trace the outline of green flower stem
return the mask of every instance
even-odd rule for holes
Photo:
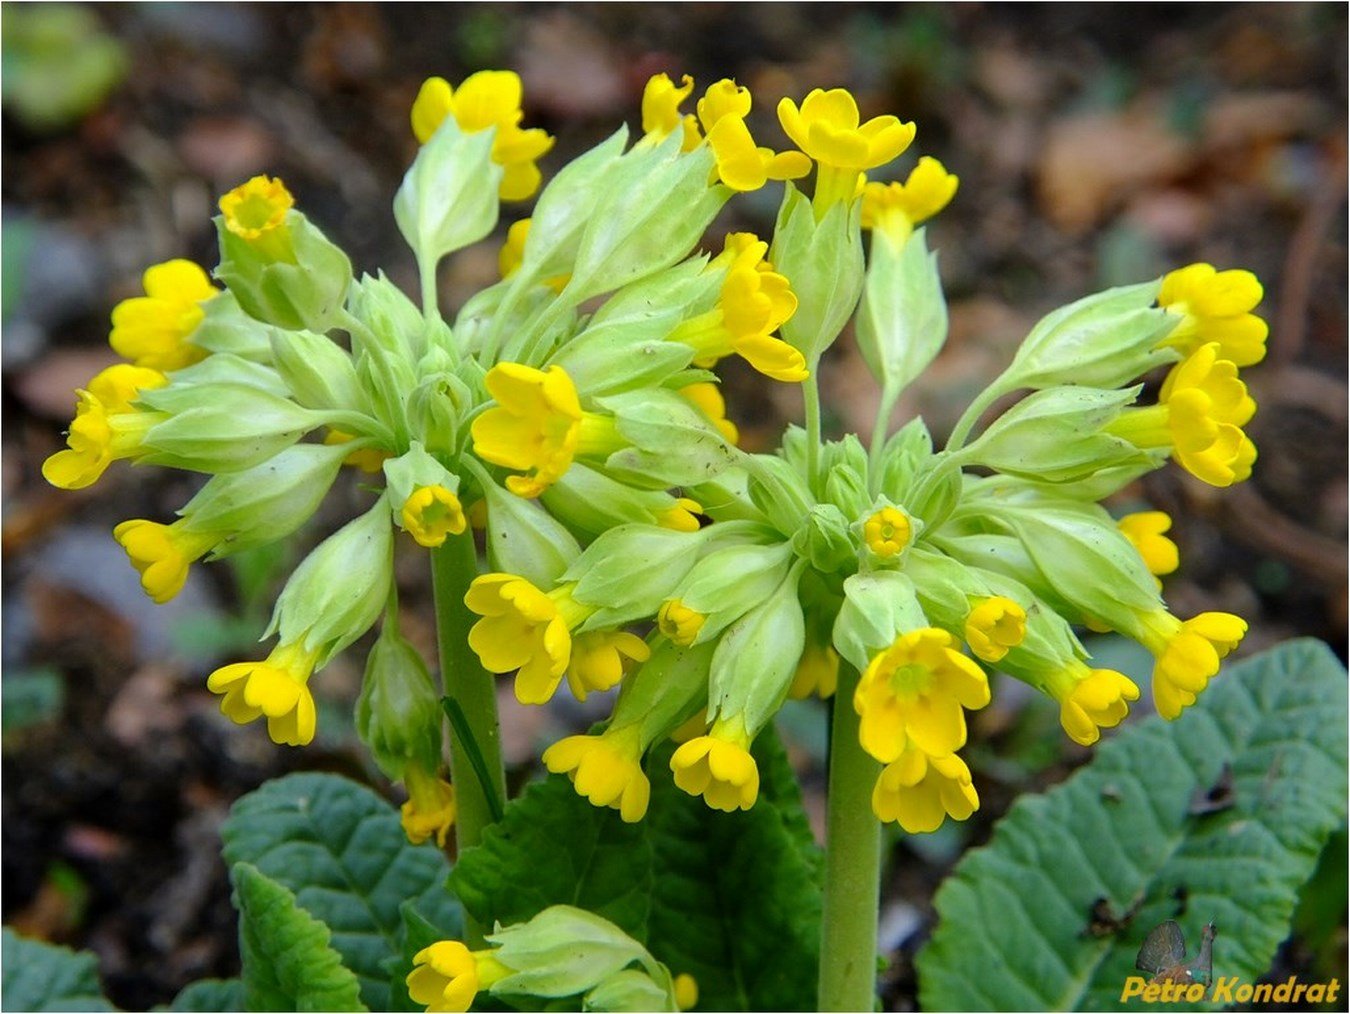
[[[873,474],[877,471],[888,434],[890,418],[900,392],[892,385],[887,385],[882,391],[870,439],[869,450],[869,469]]]
[[[818,1001],[819,1011],[873,1011],[875,1004],[881,847],[880,825],[871,808],[871,794],[880,766],[862,750],[858,740],[859,721],[851,701],[859,679],[858,671],[845,663],[840,666],[837,692],[834,697],[830,747],[824,901]]]
[[[1004,377],[1000,376],[980,393],[970,404],[955,425],[946,445],[947,450],[954,451],[962,447],[973,428],[987,409],[1009,390],[1004,381]]]
[[[439,302],[438,298],[439,292],[437,274],[438,262],[434,259],[429,260],[418,257],[419,276],[422,299],[422,306],[424,318],[430,323],[440,319]]]
[[[467,641],[469,630],[477,618],[464,605],[464,596],[477,573],[477,556],[471,528],[461,535],[449,537],[443,546],[431,552],[439,650],[444,693],[458,705],[474,742],[468,744],[452,726],[450,737],[450,764],[457,805],[455,829],[458,852],[480,843],[485,827],[493,822],[492,801],[506,799],[494,676],[485,671]],[[465,941],[471,949],[483,947],[483,929],[465,914]],[[478,770],[485,770],[491,785],[484,785],[472,759],[474,749],[482,760]]]
[[[820,449],[822,438],[821,407],[818,380],[819,358],[808,363],[810,375],[803,385],[805,424],[807,432],[807,483],[813,487],[818,478]]]

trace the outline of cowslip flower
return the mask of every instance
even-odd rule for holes
[[[1128,409],[1106,426],[1109,432],[1127,439],[1140,448],[1171,448],[1173,458],[1192,475],[1211,485],[1225,487],[1249,478],[1257,449],[1241,428],[1254,414],[1257,406],[1239,377],[1236,364],[1219,357],[1220,344],[1209,342],[1173,369],[1165,381],[1156,406]]]
[[[201,304],[218,293],[203,269],[189,260],[174,259],[148,268],[141,279],[145,295],[124,300],[114,308],[109,343],[116,352],[137,366],[166,371],[179,369],[205,358],[207,351],[191,344],[189,338],[205,315]]]
[[[1100,739],[1100,729],[1116,727],[1127,716],[1130,703],[1140,697],[1139,687],[1122,673],[1108,669],[1090,669],[1078,658],[1070,658],[1063,666],[1045,675],[1045,684],[1060,704],[1060,724],[1071,739],[1083,746],[1091,746]]]
[[[868,548],[881,559],[892,559],[904,551],[913,540],[913,527],[908,515],[898,508],[887,506],[869,516],[863,523],[863,539]]]
[[[889,183],[869,182],[864,186],[861,217],[862,228],[871,229],[884,236],[896,250],[903,245],[916,226],[937,214],[953,199],[959,183],[958,177],[948,172],[939,160],[924,155],[903,183],[895,181]]]
[[[912,143],[916,130],[914,123],[903,123],[894,115],[878,116],[862,124],[856,100],[846,89],[837,88],[828,90],[816,89],[807,95],[800,107],[790,98],[783,98],[777,108],[779,120],[787,136],[819,166],[814,203],[821,208],[840,201],[851,202],[858,191],[859,176],[862,171],[884,165],[900,155]]]
[[[1206,344],[1216,341],[1220,346],[1219,356],[1240,367],[1256,364],[1264,358],[1268,326],[1264,320],[1251,312],[1263,298],[1263,289],[1255,274],[1245,270],[1218,271],[1209,263],[1197,263],[1170,272],[1163,278],[1157,301],[1162,308],[1182,318],[1166,339],[1164,344],[1178,348],[1184,355],[1190,355]]]
[[[406,978],[409,995],[415,1003],[424,1005],[428,1012],[467,1012],[477,994],[513,972],[496,960],[492,948],[472,953],[461,941],[438,941],[414,955],[414,969]]]
[[[716,426],[728,443],[734,446],[739,442],[739,428],[727,417],[725,400],[718,384],[711,382],[699,382],[687,385],[679,389],[679,395],[696,406]]]
[[[640,724],[617,728],[611,727],[601,734],[570,736],[550,746],[541,757],[549,772],[567,774],[578,793],[597,806],[617,809],[625,823],[639,822],[647,811],[650,795],[650,784],[642,769],[641,761],[643,750]]]
[[[449,535],[459,535],[466,529],[466,521],[462,506],[456,494],[441,485],[419,487],[410,494],[401,511],[401,519],[404,527],[419,545],[429,548],[435,548],[443,545]]]
[[[523,577],[493,572],[474,579],[464,599],[467,608],[482,617],[470,630],[468,641],[487,671],[498,673],[517,671],[514,690],[520,703],[543,704],[551,698],[567,670],[572,652],[572,631],[595,611],[571,598],[572,585],[563,585],[546,595]]]
[[[680,85],[676,86],[668,74],[660,73],[649,78],[644,87],[641,106],[642,126],[646,136],[657,142],[663,140],[677,129],[683,130],[682,151],[691,151],[701,143],[702,139],[696,115],[682,113],[680,107],[694,89],[694,80],[688,73],[682,76]]]
[[[214,533],[196,531],[188,527],[184,519],[166,525],[143,519],[133,519],[121,523],[114,528],[114,537],[127,553],[130,560],[140,574],[142,586],[148,596],[159,605],[168,602],[180,592],[186,581],[190,566],[218,544],[219,536]]]
[[[320,649],[306,650],[302,639],[295,642],[279,644],[264,661],[235,663],[217,669],[208,677],[207,686],[213,692],[223,695],[220,707],[223,714],[239,724],[245,724],[265,715],[269,735],[274,742],[284,745],[302,746],[312,742],[316,727],[316,713],[313,698],[307,684],[314,670]]]
[[[968,766],[956,755],[932,756],[910,743],[897,759],[883,769],[874,787],[872,798],[873,811],[882,822],[898,822],[905,831],[912,834],[932,832],[937,829],[948,815],[958,822],[967,819],[980,805]]]
[[[499,273],[503,279],[508,278],[515,274],[523,262],[525,250],[532,222],[531,218],[524,218],[513,223],[508,229],[506,239],[498,255]],[[564,274],[543,279],[541,283],[561,294],[571,277]]]
[[[1164,511],[1145,511],[1128,514],[1117,519],[1117,527],[1139,553],[1147,568],[1157,578],[1176,571],[1180,563],[1177,544],[1165,535],[1172,525],[1172,519]],[[1161,589],[1161,580],[1157,585]]]
[[[486,461],[528,474],[506,478],[506,487],[519,496],[530,498],[540,495],[567,471],[575,457],[583,454],[606,455],[624,446],[611,418],[582,410],[575,385],[561,367],[554,365],[544,371],[510,362],[497,364],[486,374],[485,385],[497,404],[477,416],[470,427],[476,455]]]
[[[973,607],[967,617],[964,626],[965,640],[975,655],[986,662],[995,663],[1001,660],[1010,649],[1020,644],[1026,633],[1026,612],[1019,604],[1003,596],[996,595],[981,599]]]
[[[670,507],[654,512],[653,522],[661,527],[676,531],[689,532],[699,531],[701,525],[699,518],[703,516],[702,505],[689,497],[677,497]]]
[[[585,701],[590,692],[603,692],[618,684],[632,665],[645,661],[651,656],[650,648],[642,639],[626,631],[612,630],[596,630],[581,633],[573,637],[571,652],[565,675],[570,689],[578,701]]]
[[[281,179],[259,174],[219,198],[219,207],[228,231],[239,237],[260,253],[274,260],[289,261],[295,259],[286,217],[294,205],[294,198]]]
[[[401,808],[401,824],[410,843],[418,845],[433,837],[439,847],[444,847],[456,815],[456,801],[453,786],[433,773],[423,770],[419,764],[409,763],[403,776],[410,796]]]
[[[140,411],[132,405],[139,391],[163,387],[169,382],[161,371],[120,363],[102,371],[91,380],[86,388],[77,391],[77,410],[67,435],[67,448],[48,457],[41,468],[44,476],[50,484],[65,489],[84,488],[94,483],[114,460],[136,457],[141,451],[142,441],[147,430],[164,416],[158,413]]]
[[[384,462],[393,456],[390,452],[382,450],[377,447],[363,447],[353,451],[343,459],[343,464],[354,467],[368,474],[375,474],[382,471]],[[356,439],[355,435],[336,429],[330,429],[323,439],[324,445],[333,446],[350,442]]]
[[[740,719],[718,719],[707,734],[684,742],[672,756],[670,764],[677,787],[691,795],[702,796],[711,808],[726,812],[751,808],[757,799],[760,780],[757,764],[749,751],[750,737]]]
[[[783,180],[800,178],[810,171],[810,160],[799,152],[790,151],[778,153],[756,144],[745,121],[752,107],[752,97],[749,89],[738,85],[731,79],[722,79],[710,86],[697,104],[697,113],[716,161],[715,177],[731,189],[743,192],[758,190],[770,180]]]
[[[1221,660],[1237,647],[1247,632],[1247,623],[1237,615],[1221,612],[1205,612],[1183,622],[1162,608],[1139,616],[1138,629],[1130,632],[1156,657],[1153,672],[1153,697],[1158,713],[1168,720],[1176,719],[1184,709],[1194,703],[1211,678],[1218,673]]]
[[[535,162],[551,149],[554,139],[540,128],[521,129],[523,88],[519,76],[511,71],[480,71],[466,78],[456,90],[444,78],[432,77],[423,83],[411,111],[412,128],[420,144],[427,143],[447,116],[453,116],[459,127],[467,133],[496,128],[491,158],[504,169],[498,195],[504,200],[522,200],[532,196],[543,178]]]
[[[823,700],[833,696],[837,688],[840,659],[838,653],[829,645],[815,644],[808,642],[799,662],[789,689],[789,696],[794,699],[804,699],[814,693]]]
[[[676,644],[684,646],[692,645],[707,620],[707,616],[689,608],[678,599],[671,599],[663,603],[659,609],[656,618],[658,631]]]
[[[956,639],[946,631],[929,627],[904,633],[872,659],[858,684],[853,704],[860,717],[859,741],[865,750],[882,763],[896,762],[911,741],[930,756],[943,756],[954,753],[966,743],[966,726],[963,708],[973,710],[986,706],[991,698],[987,677],[979,665],[955,649]]]

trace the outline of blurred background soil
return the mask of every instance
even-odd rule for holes
[[[851,87],[867,115],[891,111],[918,123],[918,142],[885,176],[903,176],[920,153],[938,156],[962,179],[956,201],[931,226],[951,304],[950,345],[901,407],[943,433],[1040,315],[1083,294],[1199,260],[1254,270],[1265,283],[1270,357],[1246,375],[1261,407],[1249,430],[1261,453],[1250,483],[1218,492],[1168,468],[1120,494],[1112,506],[1171,511],[1184,565],[1166,589],[1177,613],[1229,609],[1252,621],[1246,652],[1298,634],[1325,639],[1344,657],[1346,628],[1346,9],[1343,4],[1149,5],[336,5],[163,3],[87,7],[5,4],[3,158],[3,918],[25,933],[97,951],[110,998],[131,1010],[167,1001],[187,980],[237,971],[234,919],[216,830],[231,801],[266,779],[298,768],[337,770],[391,791],[364,762],[349,719],[363,656],[338,660],[319,680],[321,739],[304,751],[272,746],[261,727],[236,728],[220,715],[203,677],[221,662],[253,656],[274,595],[300,550],[286,547],[195,571],[172,605],[152,606],[109,530],[126,517],[168,520],[197,484],[182,473],[114,467],[94,489],[69,494],[46,487],[39,470],[73,413],[73,389],[114,359],[106,344],[110,308],[135,293],[144,267],[174,256],[214,265],[213,205],[221,193],[260,171],[283,176],[306,212],[368,272],[381,268],[412,291],[416,272],[391,218],[390,201],[415,148],[406,113],[423,77],[513,67],[525,80],[527,123],[558,135],[545,176],[626,121],[636,128],[642,84],[655,71],[735,78],[758,96],[752,125],[762,143],[786,146],[771,113],[778,97],[836,85]],[[894,842],[882,921],[887,1009],[912,1009],[916,991],[909,960],[929,929],[934,885],[1019,794],[1056,783],[1088,756],[1058,733],[1053,707],[1005,680],[976,723],[972,759],[984,808],[969,823]],[[1312,893],[1331,904],[1307,905],[1272,974],[1345,974],[1345,838],[1337,836]],[[800,411],[799,394],[726,364],[729,409],[753,449],[768,448]],[[878,394],[847,335],[821,370],[830,427],[868,431]],[[596,714],[573,703],[525,710],[506,696],[502,708],[514,778],[529,778],[541,747]],[[802,703],[784,710],[782,727],[820,820],[824,726],[820,707]],[[442,269],[443,302],[452,307],[495,277],[500,234],[529,208],[507,206],[499,236],[464,252]],[[407,627],[427,650],[433,645],[424,558],[410,551],[398,561]],[[713,230],[771,230],[778,189],[736,200]],[[1108,665],[1139,674],[1139,652],[1106,639],[1093,645]],[[299,541],[310,545],[347,512],[345,487]]]

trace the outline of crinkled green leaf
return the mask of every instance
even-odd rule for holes
[[[673,974],[692,973],[699,983],[701,1008],[715,1010],[801,1010],[814,1008],[819,931],[821,858],[800,803],[800,793],[780,744],[771,729],[761,734],[753,749],[761,772],[761,798],[750,811],[724,814],[675,788],[669,770],[670,744],[655,749],[646,768],[653,787],[649,812],[642,822],[628,825],[613,810],[597,808],[576,794],[565,777],[555,776],[536,784],[508,807],[505,820],[486,834],[482,845],[464,853],[451,880],[467,911],[484,925],[518,923],[554,904],[572,904],[608,918],[645,945]]]
[[[414,847],[407,842],[396,810],[372,791],[350,780],[329,774],[301,773],[275,780],[237,801],[222,830],[227,863],[248,862],[295,893],[298,904],[332,929],[332,944],[360,980],[363,1001],[374,1010],[389,1009],[401,984],[392,992],[385,960],[403,953],[403,922],[399,908],[407,900],[431,922],[453,934],[461,923],[458,907],[444,886],[450,865],[432,842]]]
[[[1179,923],[1194,959],[1205,922],[1216,922],[1212,974],[1251,982],[1267,972],[1277,948],[1287,934],[1299,887],[1312,874],[1323,844],[1345,818],[1347,788],[1346,673],[1324,644],[1309,640],[1292,642],[1231,667],[1173,724],[1154,717],[1124,732],[1100,749],[1095,760],[1062,785],[1041,796],[1024,798],[1002,820],[989,844],[968,854],[935,897],[940,923],[918,961],[922,1008],[957,1010],[1004,1009],[1121,1010],[1120,993],[1146,934],[1167,919]],[[1093,934],[1088,925],[1099,898],[1124,925]],[[1195,802],[1211,795],[1212,813]]]
[[[116,1009],[103,997],[99,981],[97,959],[91,953],[78,953],[66,948],[24,938],[6,926],[2,933],[0,993],[5,1011],[43,1012],[50,1011],[111,1011]]]
[[[339,954],[329,946],[330,930],[298,906],[294,894],[247,862],[233,866],[234,902],[241,916],[239,933],[245,1008],[251,1011],[367,1011],[360,999],[360,986],[354,973],[343,965]]]
[[[241,978],[225,979],[204,979],[189,984],[176,996],[171,1005],[164,1009],[175,1012],[213,1012],[243,1010],[245,1003],[245,988]]]

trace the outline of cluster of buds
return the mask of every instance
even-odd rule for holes
[[[1178,566],[1165,514],[1113,519],[1099,502],[1170,458],[1201,480],[1222,487],[1248,477],[1256,452],[1242,429],[1256,408],[1237,372],[1264,355],[1259,285],[1250,273],[1193,265],[1154,281],[1089,296],[1044,318],[939,449],[919,419],[871,442],[821,440],[814,379],[821,356],[855,315],[858,345],[881,390],[881,420],[944,345],[948,312],[922,224],[954,198],[958,178],[925,156],[902,183],[866,180],[911,145],[916,129],[890,115],[864,120],[847,90],[817,91],[776,111],[794,152],[758,146],[749,129],[750,91],[719,80],[684,114],[694,82],[654,76],[643,95],[643,135],[629,146],[626,127],[570,163],[543,187],[536,163],[553,142],[542,130],[522,128],[520,80],[510,72],[479,72],[454,88],[438,77],[425,83],[410,114],[420,148],[393,206],[423,278],[420,307],[381,275],[355,278],[348,258],[302,215],[282,181],[257,176],[220,199],[218,289],[199,266],[174,260],[146,272],[145,295],[117,307],[111,345],[130,361],[104,370],[82,390],[66,448],[47,460],[43,474],[65,489],[90,485],[117,458],[211,475],[171,524],[136,518],[115,528],[149,595],[162,603],[182,588],[191,564],[289,536],[311,517],[345,463],[366,472],[374,503],[312,551],[286,582],[267,633],[279,639],[265,660],[224,665],[207,680],[235,722],[264,718],[276,742],[304,745],[316,734],[309,678],[385,616],[367,667],[357,725],[384,771],[408,784],[405,826],[412,839],[445,838],[455,794],[442,778],[440,696],[424,664],[398,631],[391,569],[397,534],[434,549],[481,520],[488,568],[469,588],[470,644],[488,671],[511,675],[522,703],[546,703],[565,680],[576,697],[620,687],[606,730],[553,744],[542,759],[594,803],[640,821],[650,797],[644,758],[654,744],[675,736],[674,782],[722,811],[753,806],[760,777],[749,747],[788,696],[832,695],[847,665],[863,748],[883,765],[873,794],[877,817],[923,832],[979,806],[965,762],[966,712],[987,705],[992,666],[1057,700],[1066,733],[1085,745],[1122,720],[1140,689],[1121,673],[1091,667],[1075,626],[1121,631],[1154,653],[1153,699],[1168,719],[1193,702],[1246,631],[1240,618],[1213,612],[1182,621],[1165,608],[1156,578]],[[804,385],[808,429],[790,428],[776,454],[744,453],[710,368],[733,354],[776,382]],[[502,278],[443,319],[434,282],[441,259],[490,235],[504,201],[535,196],[533,216],[513,223],[501,255]],[[779,180],[785,189],[772,239],[731,233],[709,253],[697,246],[725,202]],[[1031,392],[970,438],[988,406],[1016,391]],[[1145,374],[1171,367],[1154,404],[1139,405]],[[810,198],[792,182],[815,173]]]

